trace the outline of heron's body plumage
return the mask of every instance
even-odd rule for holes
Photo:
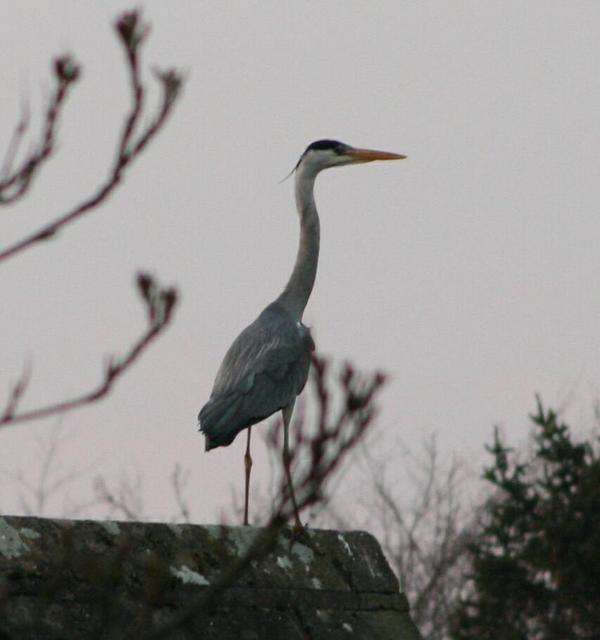
[[[217,374],[210,399],[199,413],[200,427],[206,438],[206,450],[230,444],[239,432],[290,405],[305,386],[310,366],[310,355],[314,345],[309,329],[296,319],[277,301],[265,308],[255,321],[243,330],[230,347]]]

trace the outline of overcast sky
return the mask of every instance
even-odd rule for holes
[[[552,405],[568,405],[574,417],[590,415],[600,381],[600,219],[600,3],[592,1],[310,2],[143,2],[153,32],[143,53],[147,68],[175,66],[187,74],[185,93],[166,129],[132,168],[125,184],[104,206],[51,241],[5,263],[0,270],[0,389],[4,395],[29,355],[33,360],[33,377],[24,408],[90,389],[98,381],[106,355],[122,352],[144,328],[144,316],[132,283],[136,270],[145,267],[181,290],[175,324],[129,373],[106,401],[63,418],[73,436],[62,457],[64,468],[87,467],[117,482],[122,473],[143,473],[146,515],[160,518],[176,511],[167,480],[176,462],[192,471],[189,487],[195,521],[214,521],[230,501],[230,487],[242,479],[243,436],[233,446],[205,454],[195,415],[209,395],[214,375],[230,342],[284,286],[295,255],[298,229],[291,181],[279,184],[309,142],[323,137],[407,154],[408,161],[335,169],[319,176],[316,193],[322,226],[322,252],[316,286],[305,315],[321,352],[339,361],[349,359],[363,369],[381,368],[390,374],[378,426],[381,456],[397,438],[417,444],[427,432],[438,431],[441,449],[478,460],[495,423],[517,444],[525,439],[536,392]],[[83,78],[72,91],[60,128],[58,151],[21,205],[0,211],[1,247],[88,196],[106,174],[129,98],[122,53],[110,25],[130,4],[119,1],[30,0],[0,5],[0,148],[6,148],[24,95],[37,114],[49,85],[49,62],[57,53],[70,52],[83,64]],[[57,420],[11,428],[1,434],[0,469],[36,473],[31,436],[55,425]],[[19,511],[13,487],[4,481],[0,487],[0,505],[4,511]],[[254,453],[257,466],[266,467],[264,446],[257,438]],[[89,476],[72,489],[74,495],[91,495]]]

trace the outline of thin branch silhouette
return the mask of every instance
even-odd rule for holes
[[[94,481],[94,490],[96,497],[94,504],[101,504],[109,507],[107,517],[112,518],[118,513],[127,520],[132,521],[140,520],[144,519],[143,508],[142,476],[138,473],[132,480],[127,476],[123,476],[116,490],[111,489],[104,478],[101,476],[96,477]]]
[[[111,171],[106,179],[91,196],[64,214],[17,242],[0,251],[0,262],[22,252],[36,244],[54,237],[60,229],[80,218],[101,204],[120,183],[125,171],[163,127],[180,93],[183,81],[182,76],[173,70],[155,71],[155,76],[162,87],[162,98],[160,106],[140,132],[136,134],[143,112],[144,101],[147,90],[141,78],[139,51],[149,32],[149,26],[142,21],[140,12],[135,10],[123,14],[115,23],[115,28],[125,51],[129,71],[132,104],[117,144],[116,156]],[[52,151],[55,125],[64,97],[60,92],[61,88],[66,96],[67,87],[79,76],[79,67],[68,57],[58,59],[55,65],[59,79],[59,90],[49,108],[46,120],[47,142],[42,144],[41,151],[32,155],[21,170],[21,174],[13,174],[11,183],[22,189],[21,195],[27,190],[35,172]],[[17,146],[22,134],[18,125],[14,138]]]
[[[9,480],[12,484],[11,493],[18,494],[20,507],[24,514],[30,516],[45,516],[50,504],[62,498],[65,504],[69,498],[67,489],[89,474],[96,464],[95,462],[85,466],[75,464],[71,465],[63,454],[67,444],[74,432],[72,430],[66,431],[64,423],[59,420],[51,429],[33,433],[32,450],[33,462],[28,466],[26,474],[21,464],[15,469],[0,468],[0,476]],[[72,517],[81,509],[90,506],[84,503],[78,503],[75,508],[63,506],[62,517]]]
[[[26,367],[21,377],[13,387],[5,408],[0,417],[0,427],[43,418],[68,412],[99,400],[108,394],[119,378],[130,368],[143,352],[162,332],[170,322],[177,299],[177,290],[172,287],[161,288],[149,274],[139,273],[137,279],[137,286],[145,303],[148,319],[147,329],[133,344],[125,355],[120,358],[111,357],[108,361],[103,378],[97,387],[73,398],[30,410],[19,412],[18,407],[26,391],[30,375],[30,369]]]
[[[15,129],[6,154],[0,175],[0,205],[10,205],[25,195],[32,183],[34,177],[53,152],[59,117],[64,107],[69,88],[76,82],[80,75],[80,67],[71,56],[65,55],[54,59],[54,79],[56,84],[46,110],[41,137],[33,151],[29,153],[14,170],[13,166],[20,146],[29,126],[29,113],[27,107],[23,107],[21,119]]]

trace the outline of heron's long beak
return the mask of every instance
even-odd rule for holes
[[[377,160],[386,160],[405,159],[407,156],[390,152],[358,148],[352,148],[345,151],[345,155],[347,155],[357,162],[369,162]]]

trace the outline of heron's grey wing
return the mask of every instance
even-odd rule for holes
[[[268,307],[257,319],[238,336],[227,353],[217,376],[211,397],[199,414],[200,427],[206,438],[207,449],[229,444],[241,430],[264,419],[291,403],[304,387],[310,366],[310,353],[315,347],[308,329],[277,309]]]
[[[303,389],[307,379],[310,365],[310,350],[307,345],[300,342],[293,344],[279,342],[265,352],[254,375],[247,378],[248,391],[244,395],[244,410],[247,414],[261,419],[289,405]]]

